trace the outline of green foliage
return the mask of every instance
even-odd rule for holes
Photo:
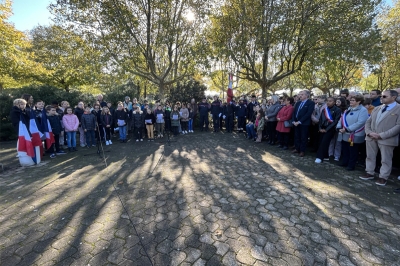
[[[322,54],[329,58],[334,58],[335,55],[345,55],[347,59],[353,57],[364,58],[376,44],[379,39],[379,33],[374,22],[376,7],[380,0],[345,1],[307,0],[303,1],[293,0],[276,1],[272,0],[227,0],[220,9],[216,9],[212,21],[212,26],[208,34],[208,38],[218,56],[227,57],[240,66],[240,77],[258,83],[265,96],[270,87],[275,83],[293,74],[301,69],[307,58]]]
[[[6,0],[5,2],[1,1],[0,4],[0,68],[0,93],[3,88],[14,86],[17,86],[21,83],[25,83],[31,81],[36,77],[40,75],[46,75],[46,71],[40,64],[33,61],[33,55],[26,50],[30,45],[29,41],[23,33],[15,29],[14,25],[6,21],[11,15],[11,5],[12,1]]]
[[[43,83],[63,88],[67,93],[71,86],[78,86],[90,84],[92,86],[96,84],[96,77],[98,77],[101,71],[100,52],[81,36],[73,31],[64,29],[59,26],[51,25],[53,26],[39,26],[33,29],[30,33],[32,41],[32,45],[29,49],[35,56],[35,60],[43,65],[48,71],[48,75],[43,75],[38,79]]]
[[[169,98],[171,102],[181,101],[179,102],[189,102],[193,97],[198,103],[203,98],[205,94],[204,93],[207,89],[207,87],[203,85],[198,81],[194,80],[190,80],[183,83],[179,83],[174,87],[170,90],[170,94],[168,96],[168,100]]]

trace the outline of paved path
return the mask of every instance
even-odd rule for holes
[[[83,150],[54,159],[40,166],[25,168],[15,167],[14,144],[2,145],[0,155],[7,169],[0,176],[0,265],[231,265],[400,265],[400,196],[391,192],[400,183],[392,180],[386,187],[378,187],[371,181],[362,181],[357,177],[362,171],[348,172],[332,163],[314,164],[313,155],[302,158],[263,143],[257,144],[237,134],[196,133],[189,136],[180,136],[169,146],[160,141],[118,144],[106,147],[107,169],[93,149]]]

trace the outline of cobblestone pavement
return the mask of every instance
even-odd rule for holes
[[[1,145],[0,160],[6,161],[6,170],[0,177],[0,265],[242,265],[400,265],[400,196],[391,192],[400,183],[392,179],[386,187],[378,187],[371,181],[363,181],[358,178],[362,171],[347,172],[331,162],[315,165],[313,154],[302,158],[263,143],[257,144],[237,134],[197,133],[178,137],[169,146],[161,141],[120,143],[105,147],[108,166],[98,157],[94,149],[84,150],[46,160],[42,165],[28,168],[15,167],[17,161],[14,150],[15,144]]]

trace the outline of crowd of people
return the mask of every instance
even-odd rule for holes
[[[53,102],[49,106],[40,100],[34,100],[31,95],[25,94],[19,99],[15,100],[10,116],[16,131],[22,118],[29,129],[29,120],[33,113],[38,125],[42,125],[43,115],[47,118],[55,139],[54,145],[45,148],[52,158],[66,153],[62,150],[68,148],[69,152],[77,151],[77,132],[79,132],[79,146],[90,148],[102,142],[106,145],[113,145],[112,139],[118,131],[120,143],[127,142],[128,134],[133,134],[134,141],[139,142],[145,139],[152,142],[156,138],[163,138],[167,131],[175,136],[193,133],[196,120],[200,131],[212,131],[216,134],[225,127],[227,133],[232,133],[235,129],[240,133],[244,133],[247,139],[260,143],[265,141],[271,146],[276,145],[283,150],[288,150],[301,157],[305,156],[306,149],[310,147],[316,154],[315,164],[319,164],[331,158],[350,172],[355,169],[357,163],[365,166],[366,172],[360,179],[365,180],[375,179],[375,171],[379,171],[379,176],[375,183],[381,186],[385,186],[392,169],[393,150],[399,146],[400,119],[399,90],[372,91],[368,95],[344,90],[336,97],[316,96],[312,97],[309,90],[302,91],[293,97],[272,95],[269,99],[258,101],[255,95],[248,97],[243,95],[237,99],[233,98],[230,102],[223,102],[215,95],[212,102],[204,98],[198,103],[193,99],[187,102],[177,102],[172,104],[168,100],[163,103],[157,101],[152,106],[145,100],[141,105],[135,98],[131,101],[129,95],[115,106],[110,102],[105,102],[102,95],[97,95],[97,101],[92,105],[79,102],[74,108],[67,101]]]

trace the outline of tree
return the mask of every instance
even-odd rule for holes
[[[96,40],[98,46],[109,55],[110,65],[118,65],[132,76],[139,76],[159,86],[159,95],[163,99],[167,87],[180,81],[192,74],[195,64],[195,57],[201,55],[203,51],[201,48],[203,40],[199,37],[202,31],[202,24],[209,5],[207,0],[199,0],[195,1],[181,0],[176,1],[168,0],[104,0],[82,1],[77,0],[65,1],[60,0],[50,7],[52,11],[57,17],[57,21],[61,24],[67,23],[75,25],[77,29]]]
[[[30,45],[29,41],[23,33],[15,29],[13,25],[7,21],[11,14],[11,6],[12,2],[9,0],[5,0],[5,2],[0,2],[0,41],[0,66],[0,92],[6,87],[16,87],[31,80],[40,75],[45,75],[45,71],[41,65],[31,60],[33,55],[27,52],[27,49]]]
[[[205,94],[204,94],[207,89],[206,85],[202,85],[199,81],[193,79],[189,79],[183,83],[179,83],[170,90],[169,99],[171,99],[173,102],[178,101],[184,102],[188,102],[193,98],[198,102],[203,98]]]
[[[257,82],[261,88],[264,96],[273,84],[299,71],[308,57],[313,54],[322,52],[329,49],[339,55],[343,51],[356,52],[366,54],[371,46],[375,45],[379,35],[374,22],[376,7],[380,0],[374,0],[337,1],[331,0],[307,0],[303,1],[293,0],[278,1],[274,0],[227,0],[220,10],[215,13],[212,18],[212,27],[208,35],[208,39],[220,55],[228,57],[241,67],[240,74],[241,78]]]
[[[35,55],[35,60],[41,63],[49,71],[49,75],[43,76],[41,79],[42,82],[62,88],[68,92],[71,86],[90,85],[94,85],[101,71],[100,51],[93,46],[81,36],[71,30],[66,30],[58,26],[53,25],[51,26],[39,26],[33,29],[30,33],[32,41],[32,46],[30,49]]]

